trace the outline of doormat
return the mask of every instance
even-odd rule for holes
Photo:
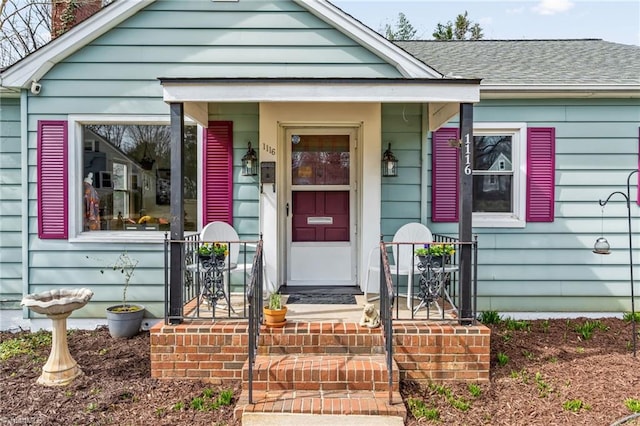
[[[289,294],[286,304],[342,304],[346,305],[353,304],[353,305],[357,304],[355,296],[351,294],[328,294],[324,295],[318,294],[303,294],[298,293],[294,294]]]

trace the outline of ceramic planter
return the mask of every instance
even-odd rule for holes
[[[110,334],[114,338],[129,338],[134,336],[140,331],[145,309],[142,305],[128,305],[119,305],[108,307],[106,310],[107,322]]]

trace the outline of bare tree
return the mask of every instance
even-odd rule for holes
[[[67,31],[76,21],[75,12],[94,0],[0,0],[0,69],[14,63],[51,41],[52,23],[52,3],[57,3],[62,6],[59,23],[56,27],[61,32]],[[102,0],[101,5],[106,5],[117,0]]]
[[[10,65],[47,43],[51,37],[51,0],[1,0],[0,7],[0,68]]]

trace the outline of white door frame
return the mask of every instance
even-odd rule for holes
[[[361,273],[358,269],[358,221],[361,217],[359,209],[360,201],[358,195],[362,193],[359,189],[359,160],[358,141],[359,129],[352,125],[347,126],[324,124],[311,124],[309,125],[296,125],[284,126],[282,134],[284,139],[281,146],[284,147],[284,178],[281,187],[284,191],[285,206],[291,206],[288,215],[286,207],[279,211],[284,217],[286,239],[284,246],[285,259],[283,275],[286,279],[288,285],[336,285],[355,286],[358,282],[358,277]],[[339,134],[349,136],[350,168],[349,185],[342,186],[328,185],[308,186],[308,190],[319,190],[332,189],[349,191],[349,242],[340,242],[292,243],[292,192],[294,188],[291,182],[291,138],[292,134],[305,135]],[[311,263],[307,265],[291,265],[290,259],[294,257],[292,250],[294,243],[297,247],[299,257],[300,251],[318,249],[318,255],[331,256],[341,252],[336,263],[344,260],[345,252],[340,250],[341,246],[349,248],[348,260],[343,271],[331,271],[332,267],[313,271],[313,254],[309,258]],[[308,270],[312,275],[301,280],[299,276],[292,280],[292,270],[295,275],[301,275],[292,267],[297,266],[302,270]],[[337,274],[343,277],[347,279],[336,279]],[[312,277],[318,275],[317,279]]]

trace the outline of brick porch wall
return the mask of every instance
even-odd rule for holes
[[[151,377],[198,379],[217,384],[241,379],[243,366],[248,356],[247,321],[211,323],[188,323],[175,326],[158,324],[151,329]],[[490,330],[483,325],[467,326],[405,322],[394,322],[394,358],[399,366],[401,379],[409,379],[421,382],[465,381],[476,382],[489,380],[490,351]],[[383,341],[379,329],[369,330],[350,323],[317,323],[291,322],[281,329],[262,329],[260,337],[259,354],[303,354],[307,352],[323,352],[329,354],[349,353],[354,354],[383,353]]]
[[[401,379],[409,379],[421,382],[442,382],[446,381],[471,382],[480,382],[489,381],[490,359],[490,329],[481,324],[469,326],[412,322],[394,322],[393,326],[394,342],[394,358],[399,367]]]

